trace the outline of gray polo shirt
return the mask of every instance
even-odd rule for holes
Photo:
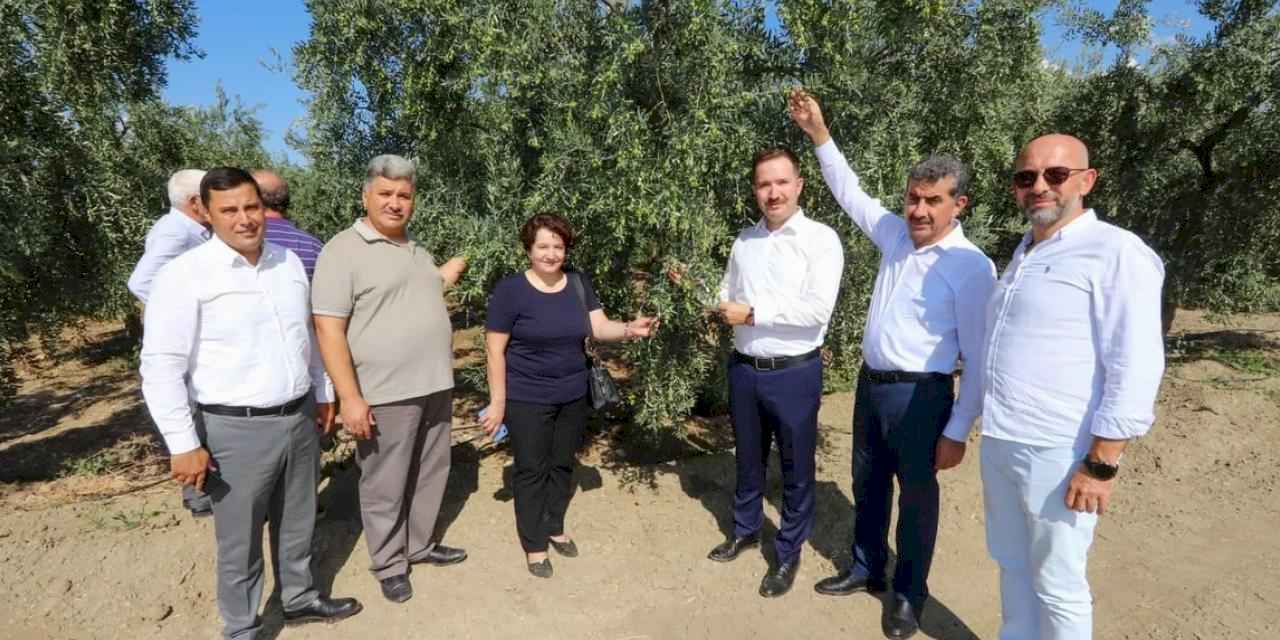
[[[404,246],[391,241],[360,219],[326,243],[317,260],[312,285],[312,313],[319,315],[348,318],[347,338],[362,395],[369,404],[386,404],[453,388],[451,323],[443,299],[443,280],[430,253],[410,238]]]

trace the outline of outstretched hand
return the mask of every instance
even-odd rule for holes
[[[629,332],[631,337],[640,338],[647,338],[652,336],[657,330],[659,323],[658,319],[654,317],[638,316],[629,323]]]
[[[798,87],[792,90],[788,100],[789,113],[792,119],[807,135],[816,147],[830,140],[830,135],[825,123],[821,110],[816,100],[802,88]]]

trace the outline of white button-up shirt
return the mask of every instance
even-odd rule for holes
[[[1134,234],[1099,220],[1091,209],[1050,237],[1028,249],[1030,233],[1022,240],[989,300],[983,435],[1035,446],[1087,449],[1093,436],[1111,439],[1128,439],[1146,434],[1154,420],[1153,408],[1164,368],[1161,303],[1164,269],[1161,259]]]
[[[171,260],[193,248],[202,245],[210,235],[204,227],[179,210],[172,209],[156,221],[146,235],[143,255],[135,267],[127,283],[128,289],[140,302],[147,303],[156,275]]]
[[[157,277],[146,312],[141,360],[142,389],[147,406],[173,455],[199,448],[189,397],[197,403],[265,408],[284,404],[313,389],[316,402],[332,402],[333,391],[314,342],[310,308],[309,284],[300,258],[279,246],[266,241],[256,267],[216,237],[169,262]]]
[[[740,232],[732,247],[728,267],[719,287],[719,300],[747,304],[754,309],[754,326],[738,325],[734,327],[734,344],[737,351],[754,357],[778,357],[800,355],[821,347],[838,293],[843,266],[843,245],[833,229],[804,215],[803,210],[797,210],[782,227],[772,232],[768,230],[765,218]]]
[[[965,236],[959,223],[937,243],[917,249],[912,242],[907,223],[861,189],[858,178],[832,140],[815,149],[826,182],[836,201],[874,244],[882,255],[866,320],[862,349],[865,363],[874,370],[953,373],[960,358],[972,363],[961,376],[960,389],[943,435],[955,441],[964,442],[972,424],[982,411],[982,380],[980,363],[985,329],[986,301],[995,283],[996,271],[993,262]]]

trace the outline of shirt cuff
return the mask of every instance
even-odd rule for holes
[[[943,431],[942,435],[952,441],[963,443],[967,442],[970,431],[975,418],[953,414]]]
[[[193,425],[182,431],[163,434],[165,442],[171,456],[190,452],[201,446],[197,433]]]
[[[1119,417],[1098,413],[1093,418],[1090,431],[1093,436],[1113,440],[1127,440],[1145,435],[1151,427],[1151,420]]]
[[[333,403],[335,396],[333,383],[326,377],[323,383],[313,385],[313,397],[315,402],[320,403]]]
[[[349,310],[345,311],[324,309],[317,309],[313,308],[311,312],[314,315],[318,315],[330,317],[347,318],[351,316],[352,312]]]
[[[761,328],[770,328],[774,323],[777,312],[773,307],[772,302],[763,302],[765,303],[753,304],[751,306],[754,317],[754,326]]]

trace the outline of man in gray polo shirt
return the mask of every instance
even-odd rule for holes
[[[405,602],[413,593],[407,574],[410,563],[453,564],[466,559],[465,550],[447,547],[432,539],[450,467],[451,393],[453,385],[451,323],[443,299],[443,290],[458,280],[466,261],[457,257],[437,268],[433,256],[406,233],[414,207],[415,165],[402,157],[382,154],[369,162],[362,198],[367,214],[327,243],[317,259],[312,288],[312,306],[320,350],[339,399],[344,427],[357,439],[357,459],[362,471],[359,488],[362,517],[373,573],[388,601]]]

